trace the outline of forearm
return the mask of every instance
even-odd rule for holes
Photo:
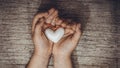
[[[36,54],[32,54],[34,55],[32,56],[30,61],[27,67],[28,68],[47,68],[48,63],[49,59],[49,57],[45,56],[44,57],[41,53],[41,55]]]
[[[70,56],[68,57],[63,57],[57,56],[59,57],[54,57],[54,68],[72,68],[71,56],[70,58]]]

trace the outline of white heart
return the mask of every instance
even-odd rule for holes
[[[55,31],[51,30],[52,29],[47,29],[45,30],[45,34],[49,40],[54,41],[52,42],[56,43],[63,37],[64,33],[64,29],[63,28],[59,28]]]

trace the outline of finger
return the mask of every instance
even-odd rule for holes
[[[48,10],[48,16],[46,16],[46,20],[53,12],[54,14],[55,9],[54,8],[50,8],[52,9]]]
[[[51,28],[52,27],[51,24],[49,24],[45,23],[43,26],[44,31],[46,28]]]
[[[41,18],[48,15],[48,13],[40,13],[36,15],[33,20],[32,25],[32,34],[34,31],[36,23],[40,20],[39,19]]]
[[[49,15],[50,16],[55,10],[56,9],[52,8],[48,11]]]
[[[46,24],[42,27],[45,29],[49,27],[49,24]]]
[[[56,17],[58,16],[58,11],[56,10],[54,14],[51,15],[51,20],[52,20],[51,24],[54,25],[55,25],[56,21]]]
[[[55,19],[55,25],[57,25],[57,24],[60,19],[57,17]]]
[[[55,25],[59,25],[58,26],[62,24],[63,21],[59,19],[58,19],[55,24]]]
[[[70,30],[71,29],[65,29],[65,34],[68,34]]]
[[[64,22],[60,25],[64,28],[67,26],[65,22]]]
[[[81,25],[79,23],[76,27],[75,32],[72,38],[72,40],[73,40],[77,42],[79,39],[81,35],[81,30],[80,29]]]
[[[35,34],[41,34],[42,32],[42,28],[44,23],[44,19],[43,18],[39,20],[39,21],[35,26]]]
[[[58,11],[53,12],[50,16],[49,14],[49,16],[46,20],[46,23],[52,23],[53,19],[57,17],[58,15]]]
[[[77,25],[75,24],[74,23],[71,27],[74,32]]]
[[[66,34],[62,37],[67,37],[71,35],[69,32],[68,34]]]
[[[54,26],[56,22],[56,18],[54,18],[51,23],[51,25],[53,25]]]
[[[69,29],[66,28],[65,30],[65,34],[73,34],[75,32],[73,30]]]
[[[69,25],[66,26],[67,29],[71,29],[71,26]]]
[[[47,14],[47,11],[46,13],[42,13],[37,15],[36,18],[42,18],[40,17],[45,16],[45,18],[46,18],[54,12],[56,10],[53,8],[49,10]],[[33,28],[34,28],[35,24],[34,24]],[[35,29],[33,29],[33,30],[34,30]]]
[[[55,10],[54,8],[50,8],[52,9],[48,10],[48,15],[44,18],[47,19],[53,12],[54,14]]]

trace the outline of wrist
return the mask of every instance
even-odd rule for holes
[[[30,61],[27,67],[28,68],[38,68],[42,67],[43,68],[47,68],[48,63],[49,59],[50,58],[47,58],[41,55],[33,54],[33,56],[32,56]]]
[[[64,58],[68,58],[71,57],[71,53],[57,53],[59,52],[53,54],[54,57]]]
[[[55,56],[54,54],[54,60],[70,60],[71,58],[71,56],[69,55],[59,55]]]
[[[49,59],[51,54],[48,54],[50,53],[43,51],[45,52],[39,51],[34,51],[33,56],[37,56],[45,59]]]
[[[72,65],[71,56],[54,56],[54,68],[72,68]]]
[[[51,54],[51,50],[48,48],[35,47],[34,50],[34,55],[37,55],[43,57],[49,58]]]
[[[48,64],[49,60],[50,57],[48,56],[46,56],[42,54],[43,55],[35,54],[34,52],[33,57],[36,58],[39,62],[39,63],[45,66]]]

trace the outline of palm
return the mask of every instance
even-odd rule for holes
[[[80,32],[79,27],[81,26],[76,25],[74,26],[73,27],[77,27],[76,28],[76,29],[71,30],[73,29],[71,29],[72,27],[72,26],[71,25],[71,28],[69,28],[66,27],[64,36],[63,37],[60,41],[54,44],[53,50],[53,54],[57,55],[57,54],[66,56],[70,56],[72,52],[75,48],[79,40],[81,32],[80,34]],[[74,30],[75,30],[76,31],[72,31]]]
[[[49,41],[46,37],[44,33],[45,27],[46,27],[45,22],[48,21],[48,22],[52,20],[51,17],[52,19],[55,15],[56,17],[57,11],[56,13],[55,9],[50,9],[48,12],[42,13],[37,14],[34,18],[32,24],[32,38],[35,45],[34,48],[35,46],[35,50],[39,50],[34,52],[38,52],[38,51],[42,54],[49,54],[49,56],[52,52],[52,46],[53,46],[51,41]]]
[[[63,68],[72,68],[71,56],[72,52],[75,48],[79,39],[81,35],[81,33],[79,29],[78,25],[77,25],[74,32],[73,33],[69,27],[67,31],[65,28],[65,33],[63,37],[59,42],[54,44],[53,51],[54,58],[55,62],[58,62],[56,63],[55,64],[55,68],[60,68],[60,66]]]
[[[50,41],[46,38],[44,34],[42,32],[42,35],[38,34],[40,35],[35,35],[33,39],[35,45],[37,45],[39,47],[48,47],[48,46],[50,43]]]
[[[42,20],[38,23],[37,23],[33,36],[33,41],[35,45],[36,50],[37,50],[42,54],[49,54],[49,56],[52,52],[52,42],[47,39],[43,31],[45,30],[44,27],[45,23],[44,25],[45,21],[44,19],[40,19]]]
[[[56,44],[55,43],[53,49],[53,53],[57,54],[56,53],[63,55],[70,54],[74,49],[76,45],[75,46],[73,42],[68,36],[67,38],[63,38],[61,41]],[[73,45],[74,45],[74,46],[73,47]]]

